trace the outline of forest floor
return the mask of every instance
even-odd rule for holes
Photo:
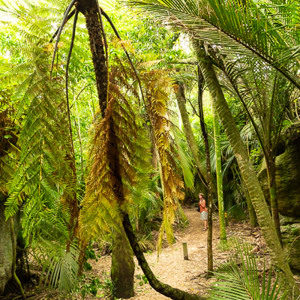
[[[176,288],[192,293],[204,296],[209,295],[209,288],[216,279],[213,278],[207,279],[207,231],[203,231],[203,221],[200,220],[200,213],[195,208],[184,208],[184,212],[188,220],[188,224],[186,227],[178,226],[175,229],[175,236],[176,242],[172,245],[165,245],[158,258],[156,251],[148,251],[145,256],[153,272],[161,282],[166,283]],[[55,299],[84,299],[88,300],[101,299],[108,299],[111,294],[111,282],[110,277],[111,255],[100,255],[100,249],[94,249],[98,259],[88,260],[93,269],[85,272],[85,279],[79,288],[78,292],[71,295],[63,295],[55,291],[50,291],[44,288],[39,290],[34,287],[24,287],[29,300]],[[268,268],[270,261],[267,249],[259,229],[250,227],[246,221],[241,222],[230,220],[226,229],[229,248],[225,249],[220,244],[218,214],[213,214],[213,256],[214,270],[216,271],[227,263],[230,259],[233,252],[235,240],[244,241],[248,242],[253,253],[254,251],[260,259],[258,263],[258,268],[263,270],[263,260],[266,259],[266,267]],[[135,259],[135,296],[129,299],[136,300],[160,300],[168,298],[156,292],[148,283],[143,273]],[[184,260],[182,243],[186,241],[188,248],[188,260]],[[10,294],[5,297],[0,297],[0,299],[21,299]],[[94,295],[90,292],[94,290]],[[84,296],[81,294],[85,291]]]
[[[183,228],[176,228],[175,233],[176,243],[163,248],[158,258],[156,251],[145,253],[145,256],[153,272],[160,281],[182,290],[204,296],[208,294],[210,284],[216,280],[213,278],[207,279],[207,231],[203,231],[203,221],[200,220],[200,213],[194,208],[184,208],[185,214],[189,222],[187,227]],[[228,262],[232,253],[233,241],[237,238],[241,240],[250,242],[252,250],[265,256],[266,252],[266,247],[264,243],[259,229],[250,227],[247,223],[230,221],[226,231],[229,242],[232,247],[226,251],[220,246],[218,214],[213,216],[213,253],[214,271],[223,264]],[[155,291],[147,282],[143,273],[135,259],[135,296],[129,299],[144,300],[155,300],[170,299]],[[109,255],[99,257],[98,262],[90,261],[92,269],[89,276],[101,276],[109,278],[111,259]],[[186,242],[188,246],[188,260],[184,260],[182,242]],[[95,296],[89,296],[88,299],[99,299],[101,293]]]

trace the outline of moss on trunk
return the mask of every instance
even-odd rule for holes
[[[135,266],[133,258],[133,253],[125,233],[123,229],[121,232],[114,232],[113,241],[112,255],[111,274],[111,278],[114,285],[114,296],[118,298],[124,298],[126,299],[134,296],[134,274]]]

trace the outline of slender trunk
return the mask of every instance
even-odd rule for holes
[[[112,257],[111,272],[111,278],[114,285],[114,296],[117,298],[124,298],[126,299],[134,296],[134,286],[132,280],[134,276],[135,265],[133,259],[133,254],[130,245],[123,228],[118,232],[114,232],[113,237]]]
[[[213,121],[214,133],[215,152],[216,160],[216,173],[217,183],[218,205],[219,212],[220,234],[220,240],[224,243],[227,239],[226,235],[225,222],[224,207],[223,188],[222,167],[221,156],[220,135],[220,130],[219,119],[217,115],[215,114],[214,103],[212,102]]]
[[[212,62],[203,49],[197,41],[193,41],[200,67],[207,85],[213,98],[218,115],[223,124],[226,134],[233,150],[250,196],[257,216],[258,222],[262,231],[266,242],[271,251],[271,254],[273,261],[277,267],[283,271],[290,286],[294,286],[295,284],[294,278],[287,261],[286,260],[272,220],[258,179],[252,165],[249,160],[245,146],[241,138],[237,127],[226,101],[222,90],[215,73]]]
[[[251,226],[253,227],[257,226],[257,221],[255,212],[251,201],[249,193],[244,182],[242,178],[241,179],[241,185],[245,196],[248,209],[249,217],[249,221]]]
[[[266,158],[267,171],[268,175],[269,186],[270,198],[271,209],[272,217],[276,230],[278,237],[281,243],[281,237],[280,222],[279,218],[278,205],[276,191],[276,186],[275,175],[276,169],[275,160],[271,156],[268,158]]]
[[[11,233],[12,249],[13,253],[12,260],[12,271],[13,277],[16,283],[20,290],[23,299],[26,299],[26,296],[22,285],[16,273],[16,262],[17,256],[16,251],[17,253],[17,244],[16,246],[17,239],[15,233],[15,229],[13,217],[10,217],[10,229]]]
[[[206,166],[207,171],[208,193],[207,201],[208,213],[208,218],[207,222],[208,227],[207,240],[207,246],[208,268],[208,276],[211,276],[213,271],[213,259],[212,236],[212,208],[213,192],[213,188],[211,172],[210,153],[208,137],[206,126],[204,119],[203,108],[203,76],[198,66],[198,99],[199,113],[201,129],[202,134],[205,146],[205,150]]]
[[[143,254],[137,241],[130,222],[129,217],[126,213],[123,218],[123,225],[129,241],[140,266],[142,269],[150,285],[158,292],[166,296],[176,300],[196,300],[207,299],[198,295],[190,294],[186,292],[172,287],[159,281],[155,276],[151,270]]]
[[[186,102],[183,84],[181,82],[177,82],[175,88],[174,88],[178,106],[183,124],[184,131],[187,142],[192,154],[197,167],[199,176],[204,185],[207,186],[207,179],[205,175],[206,171],[202,169],[201,164],[198,146],[195,139],[189,119],[189,117],[186,108]]]
[[[104,117],[107,104],[108,80],[108,69],[104,47],[104,42],[103,37],[104,33],[100,24],[97,4],[95,0],[80,0],[79,2],[78,9],[84,14],[86,21],[86,26],[88,31],[89,37],[90,46],[96,79],[96,83],[99,100],[99,104],[101,111],[103,117]]]
[[[74,96],[75,109],[76,107],[77,123],[75,119],[75,125],[77,132],[80,149],[80,162],[81,170],[80,183],[84,183],[84,172],[83,149],[81,131],[80,119],[79,112],[77,102],[78,98],[81,93],[86,87],[85,85],[85,87],[81,89],[81,90],[75,98]]]

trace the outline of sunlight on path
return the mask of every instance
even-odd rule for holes
[[[207,249],[206,245],[207,233],[202,231],[203,227],[203,223],[200,219],[200,215],[194,207],[193,209],[184,209],[186,215],[189,221],[189,226],[183,230],[175,232],[176,242],[175,244],[164,249],[163,250],[158,259],[157,258],[157,253],[155,252],[145,255],[148,262],[152,270],[159,280],[172,286],[192,293],[199,293],[208,283],[203,277],[198,275],[203,275],[206,269],[207,263],[206,253]],[[161,299],[170,299],[154,291],[149,284],[143,284],[142,278],[143,274],[136,260],[136,295],[132,299],[156,300]],[[182,242],[187,242],[189,260],[184,260],[183,253]],[[214,236],[219,230],[215,228]]]

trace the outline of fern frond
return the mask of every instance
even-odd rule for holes
[[[165,233],[169,242],[172,243],[174,239],[173,234],[172,225],[175,219],[175,212],[178,206],[178,199],[182,199],[185,195],[182,191],[183,185],[181,178],[176,171],[176,165],[174,162],[170,144],[169,131],[170,122],[166,119],[167,103],[168,98],[164,90],[170,86],[171,82],[162,72],[157,72],[153,71],[143,75],[143,81],[146,85],[146,108],[154,133],[154,140],[159,154],[159,158],[161,169],[161,178],[163,189],[163,200],[164,204],[163,213],[163,222],[160,231],[158,243],[158,250],[161,249],[162,242]]]
[[[175,139],[178,151],[178,154],[180,158],[180,164],[182,171],[184,179],[185,185],[187,188],[192,189],[194,185],[194,176],[192,168],[191,157],[187,155],[190,152],[186,151],[185,152],[186,146],[180,138],[179,133],[174,128],[173,132]]]
[[[140,122],[133,109],[134,104],[133,101],[137,93],[123,89],[123,85],[118,86],[116,82],[126,82],[124,73],[120,72],[119,68],[113,67],[110,76],[111,82],[109,86],[109,102],[106,109],[105,117],[101,120],[99,115],[96,116],[95,124],[93,130],[93,141],[90,152],[90,157],[89,174],[86,185],[86,192],[80,218],[81,235],[88,240],[96,237],[104,231],[109,231],[114,227],[117,231],[121,223],[120,209],[126,210],[130,203],[132,203],[132,187],[138,183],[137,167],[143,159],[141,152],[145,149],[147,143],[140,133],[144,130]]]

